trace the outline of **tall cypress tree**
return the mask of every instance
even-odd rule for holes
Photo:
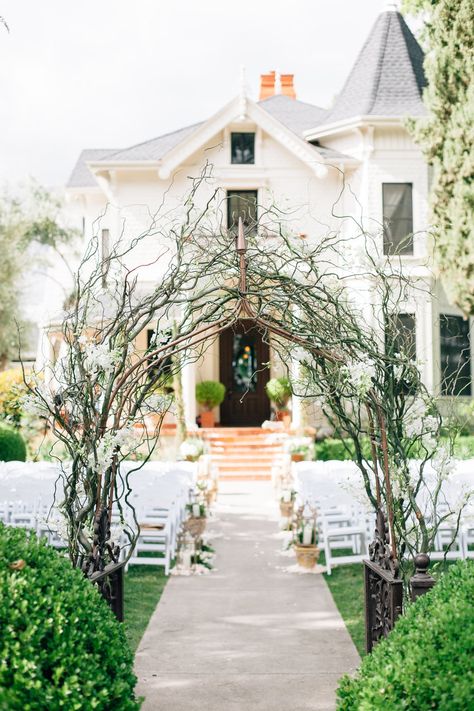
[[[424,97],[429,117],[412,122],[414,134],[433,169],[433,180],[431,188],[431,220],[433,225],[435,262],[450,300],[458,305],[466,315],[474,315],[474,189],[473,184],[474,162],[474,47],[474,0],[405,0],[404,9],[420,13],[426,21],[424,36],[426,54],[425,68],[428,84]]]

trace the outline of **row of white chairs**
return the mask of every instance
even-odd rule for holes
[[[292,476],[297,495],[297,505],[308,504],[317,510],[320,546],[324,548],[328,574],[333,566],[362,561],[368,554],[368,545],[374,536],[375,518],[364,489],[361,472],[353,461],[324,462],[309,462],[293,463]],[[434,560],[474,557],[474,507],[469,505],[464,509],[458,528],[456,520],[447,519],[439,528],[430,557]],[[448,499],[455,501],[455,496],[464,497],[471,487],[474,491],[474,461],[470,460],[466,462],[460,462],[450,479],[437,510],[440,515],[449,507]],[[332,551],[342,548],[351,549],[352,555],[335,556]],[[428,466],[424,473],[428,493],[430,472]],[[411,464],[415,470],[419,464],[415,461]]]
[[[176,552],[179,531],[186,514],[186,507],[197,478],[197,466],[192,462],[149,462],[143,465],[138,462],[122,462],[118,484],[120,497],[125,493],[136,512],[133,516],[129,507],[124,505],[121,513],[118,506],[114,505],[112,515],[112,537],[120,544],[122,557],[128,556],[130,543],[125,531],[137,531],[137,522],[141,530],[127,565],[142,564],[163,566],[167,575]],[[0,519],[8,525],[19,526],[33,530],[40,536],[46,537],[51,545],[63,549],[66,545],[59,533],[57,523],[59,514],[54,507],[54,502],[61,499],[59,491],[54,491],[60,481],[58,466],[54,464],[9,462],[0,464]]]

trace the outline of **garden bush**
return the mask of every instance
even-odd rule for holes
[[[4,426],[0,426],[0,461],[25,461],[27,452],[25,441],[19,432]]]
[[[343,676],[338,692],[338,710],[343,711],[369,711],[380,709],[387,711],[441,709],[445,711],[466,711],[474,708],[474,617],[472,605],[474,598],[474,563],[464,561],[456,564],[442,577],[433,589],[408,608],[387,639],[380,642],[371,654],[364,658],[356,677]]]
[[[22,408],[22,399],[28,391],[24,382],[22,369],[8,369],[0,373],[0,418],[6,420],[10,423],[19,426],[23,415]]]
[[[141,707],[134,697],[133,657],[125,637],[122,625],[118,623],[95,587],[62,555],[22,529],[8,528],[0,523],[0,667],[0,711],[135,711]]]
[[[353,441],[350,439],[327,438],[323,440],[315,443],[315,459],[322,461],[339,460],[341,461],[354,459],[355,451]],[[370,440],[367,438],[361,438],[361,447],[365,458],[370,459],[371,455]]]

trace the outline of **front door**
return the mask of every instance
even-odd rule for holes
[[[260,333],[252,321],[243,320],[223,332],[220,336],[220,380],[226,387],[226,394],[225,399],[220,408],[220,424],[224,426],[259,426],[270,417],[270,403],[265,391],[265,386],[269,379],[269,345],[263,341]]]

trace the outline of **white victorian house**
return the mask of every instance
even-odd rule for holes
[[[406,117],[423,115],[422,93],[424,85],[423,52],[400,13],[393,8],[380,13],[334,105],[327,110],[296,99],[292,75],[275,76],[275,71],[262,76],[259,102],[253,101],[243,92],[206,120],[127,148],[83,150],[67,185],[69,212],[87,239],[94,233],[106,241],[119,236],[125,222],[129,231],[146,229],[146,215],[157,210],[166,193],[167,200],[178,204],[189,188],[189,176],[198,176],[206,162],[213,166],[209,194],[219,187],[228,212],[222,216],[229,226],[244,204],[251,215],[273,202],[292,211],[296,233],[315,240],[329,230],[350,229],[334,215],[354,216],[367,230],[380,231],[381,247],[385,251],[402,244],[404,268],[416,278],[432,278],[426,270],[427,242],[426,236],[429,171],[421,153],[404,126]],[[458,310],[448,304],[439,285],[432,280],[430,298],[406,304],[398,319],[421,363],[424,384],[436,395],[458,394],[471,395],[471,368],[469,324]],[[222,335],[199,364],[185,367],[184,388],[188,423],[193,423],[196,415],[194,383],[202,379],[222,380],[230,393],[216,418],[222,425],[259,424],[268,416],[268,402],[261,387],[256,391],[250,419],[232,400],[236,345],[236,334]],[[257,363],[270,360],[257,333],[246,346],[252,348]],[[461,367],[461,375],[454,384],[450,376]],[[143,283],[152,283],[149,273],[143,275]]]

